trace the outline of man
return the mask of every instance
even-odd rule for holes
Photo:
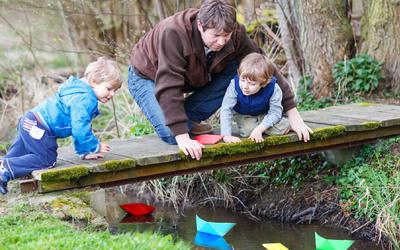
[[[188,9],[167,18],[159,23],[140,40],[133,48],[128,77],[128,86],[133,97],[162,140],[170,144],[176,144],[186,154],[197,160],[201,159],[203,145],[189,137],[189,132],[203,133],[208,132],[210,128],[201,124],[220,108],[226,90],[239,65],[240,60],[249,53],[256,52],[263,53],[247,35],[244,26],[237,24],[235,8],[222,0],[206,0],[199,9]],[[274,73],[283,92],[282,104],[287,114],[291,128],[298,134],[299,138],[308,141],[311,129],[305,125],[296,108],[293,94],[287,82],[275,67]],[[184,93],[192,93],[189,97],[185,97]]]

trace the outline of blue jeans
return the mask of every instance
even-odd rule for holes
[[[32,112],[28,112],[20,120],[18,126],[18,134],[17,138],[9,150],[7,154],[3,159],[5,168],[10,172],[12,179],[29,175],[33,172],[31,171],[55,167],[57,157],[57,145],[56,136],[38,121]],[[30,132],[34,123],[37,129],[44,130],[43,135],[37,139],[32,136]]]
[[[212,80],[205,86],[194,91],[189,97],[185,99],[184,107],[189,120],[196,122],[200,122],[206,120],[220,108],[224,96],[227,88],[231,80],[236,73],[239,65],[239,61],[231,61],[223,71],[217,74],[213,74],[211,77]],[[158,136],[164,141],[169,144],[176,144],[175,136],[172,133],[168,126],[165,125],[165,118],[162,110],[155,96],[155,82],[152,80],[143,78],[135,74],[135,73],[131,65],[128,70],[128,83],[129,91],[144,114],[153,126]],[[190,130],[191,124],[189,121],[188,127]]]

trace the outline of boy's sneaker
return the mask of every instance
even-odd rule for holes
[[[201,123],[193,122],[192,120],[192,125],[193,125],[192,129],[190,131],[191,134],[196,135],[207,134],[211,132],[212,130],[213,129],[211,124],[205,121],[199,122]]]
[[[0,193],[4,195],[7,194],[8,190],[7,189],[7,184],[10,179],[10,175],[8,171],[5,168],[1,159],[0,161]]]

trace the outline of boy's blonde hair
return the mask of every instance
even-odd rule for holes
[[[111,83],[113,87],[117,89],[121,87],[122,83],[122,77],[117,63],[113,60],[109,59],[106,57],[99,57],[96,61],[92,62],[87,66],[85,71],[84,76],[88,81],[94,80],[95,84],[98,84],[102,82],[107,82]]]
[[[271,81],[274,71],[274,66],[272,62],[264,55],[257,53],[251,53],[244,58],[241,62],[239,67],[238,72],[239,77],[251,81],[258,82],[263,87],[267,85]]]
[[[234,7],[224,0],[205,0],[202,4],[197,15],[197,20],[199,20],[204,30],[211,29],[215,28],[217,32],[221,32],[230,33],[235,29],[236,25],[236,11]]]

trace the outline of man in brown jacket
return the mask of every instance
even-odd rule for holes
[[[222,0],[206,0],[199,9],[187,9],[161,21],[150,31],[144,35],[134,47],[132,53],[128,76],[128,86],[133,97],[162,140],[170,144],[178,144],[179,148],[186,154],[197,160],[201,158],[203,145],[189,137],[189,132],[202,121],[207,119],[220,108],[226,89],[237,70],[240,60],[249,53],[256,52],[263,53],[256,44],[247,36],[245,28],[237,23],[235,8]],[[287,115],[292,129],[305,141],[309,140],[309,133],[311,129],[306,126],[297,111],[293,93],[286,80],[275,66],[275,75],[283,93],[282,104]],[[193,93],[185,98],[184,93]]]

